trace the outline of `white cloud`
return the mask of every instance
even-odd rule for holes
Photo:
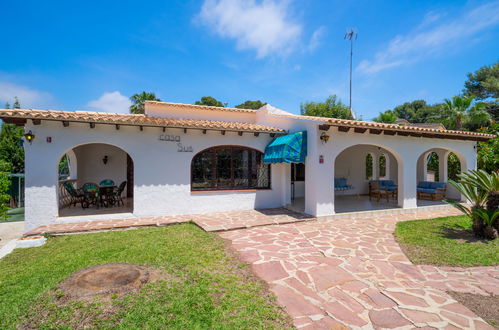
[[[124,96],[118,90],[113,92],[105,93],[97,99],[90,102],[86,105],[94,110],[101,112],[116,113],[129,113],[129,109],[131,102],[128,97]]]
[[[424,58],[438,54],[452,49],[457,46],[465,46],[469,43],[469,39],[476,36],[480,32],[499,24],[499,1],[493,1],[470,10],[466,10],[464,13],[444,22],[441,21],[442,15],[432,12],[427,14],[420,25],[408,34],[397,36],[389,42],[388,47],[384,50],[376,54],[374,59],[370,61],[366,60],[361,61],[357,69],[360,72],[370,74],[376,73],[383,70],[418,61]]]
[[[289,1],[281,0],[265,0],[257,2],[256,0],[205,0],[198,16],[200,22],[222,37],[236,40],[237,49],[256,49],[257,57],[261,58],[273,55],[285,56],[292,52],[298,44],[302,34],[302,25],[292,21],[290,18],[290,12]]]
[[[51,94],[33,89],[25,86],[15,84],[10,82],[0,81],[0,102],[2,102],[0,105],[3,109],[4,104],[8,102],[12,107],[15,97],[17,96],[20,102],[22,108],[40,108],[48,104],[53,98]]]
[[[311,37],[308,47],[309,51],[313,52],[316,48],[317,49],[321,42],[321,40],[325,34],[326,33],[326,29],[325,26],[322,26],[320,27],[314,31]]]

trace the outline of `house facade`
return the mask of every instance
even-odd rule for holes
[[[145,115],[137,115],[82,112],[9,109],[0,110],[0,118],[5,122],[23,125],[33,140],[24,144],[26,157],[25,176],[26,231],[42,225],[96,219],[116,219],[115,210],[102,208],[91,215],[72,213],[66,209],[78,210],[78,206],[70,206],[62,182],[71,182],[77,189],[87,182],[99,182],[104,179],[127,183],[122,195],[126,197],[127,208],[120,217],[142,217],[191,214],[222,211],[285,207],[300,198],[304,213],[316,216],[329,216],[339,212],[338,196],[360,196],[368,193],[370,179],[391,179],[398,186],[393,207],[409,209],[418,207],[417,183],[428,179],[427,156],[434,152],[439,158],[439,181],[446,182],[448,178],[448,161],[450,152],[459,159],[461,171],[476,169],[476,143],[493,137],[486,134],[418,127],[294,115],[268,105],[256,110],[211,107],[151,101],[145,104]],[[63,156],[69,168],[69,176],[61,178],[59,168]],[[335,181],[342,177],[349,189],[335,192]],[[448,198],[461,198],[451,189],[447,189]],[[303,157],[294,161],[292,156]]]

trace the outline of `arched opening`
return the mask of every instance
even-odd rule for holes
[[[374,168],[373,169],[374,164],[373,157],[371,153],[369,153],[366,155],[365,166],[365,179],[368,180],[372,180],[374,177],[373,178]]]
[[[133,160],[127,152],[113,145],[101,143],[90,143],[76,146],[65,152],[61,157],[57,165],[59,181],[58,185],[59,217],[97,216],[106,214],[133,213],[133,183],[134,179]]]
[[[263,163],[263,153],[255,149],[241,146],[218,146],[206,149],[200,152],[193,157],[191,164],[191,190],[195,191],[210,190],[235,190],[258,189],[269,189],[271,184],[270,179],[270,165]]]
[[[461,163],[458,157],[455,153],[451,152],[450,152],[448,156],[448,179],[454,180],[454,181],[459,179],[458,174],[462,173],[461,172]]]
[[[433,148],[420,155],[417,162],[417,206],[424,206],[444,204],[443,198],[460,200],[460,195],[453,187],[448,184],[449,179],[457,180],[457,176],[461,171],[462,167],[465,166],[461,158],[455,153],[443,148]]]
[[[379,156],[378,163],[379,167],[378,171],[379,175],[379,179],[389,179],[390,177],[390,171],[389,167],[390,163],[390,158],[388,157],[383,153]]]
[[[397,188],[398,178],[398,161],[394,154],[380,146],[361,144],[349,147],[343,150],[335,159],[334,172],[334,185],[335,213],[340,213],[398,208],[398,192]]]

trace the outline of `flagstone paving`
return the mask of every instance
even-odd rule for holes
[[[223,232],[219,235],[231,242],[233,248],[239,252],[243,260],[252,264],[253,271],[267,283],[279,302],[293,318],[295,326],[300,329],[385,328],[410,329],[414,328],[437,329],[494,329],[475,314],[448,295],[445,291],[469,292],[484,295],[499,294],[499,267],[478,267],[468,268],[413,265],[403,253],[392,235],[396,222],[421,217],[421,215],[397,215],[373,218],[306,222],[294,224],[261,227]],[[425,215],[432,217],[449,215],[449,210]]]
[[[389,328],[455,329],[459,328],[482,329],[493,329],[471,311],[453,299],[445,291],[467,292],[485,295],[499,293],[499,267],[480,267],[468,268],[413,265],[403,253],[393,237],[396,221],[430,218],[459,214],[454,210],[437,210],[368,218],[340,219],[329,221],[318,221],[308,216],[283,209],[269,209],[211,213],[206,214],[61,223],[39,227],[24,234],[61,233],[119,229],[131,227],[167,225],[193,221],[206,231],[220,231],[222,237],[228,239],[244,261],[251,263],[255,273],[267,282],[280,303],[293,318],[295,326],[300,329]]]
[[[205,230],[210,232],[215,231],[222,231],[253,227],[269,225],[283,224],[306,221],[315,220],[313,217],[282,208],[274,208],[276,209],[252,210],[248,210],[186,215],[119,219],[111,220],[98,220],[67,223],[57,223],[41,226],[29,231],[24,234],[25,236],[49,233],[56,234],[117,229],[146,226],[162,226],[188,222],[192,221]]]

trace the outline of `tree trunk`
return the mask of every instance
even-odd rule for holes
[[[487,200],[486,204],[487,210],[492,211],[498,210],[499,208],[499,191],[490,191]],[[492,225],[496,230],[499,230],[499,218],[497,219],[496,219]]]
[[[493,240],[497,238],[498,238],[498,232],[494,227],[487,225],[484,229],[484,237],[488,239]]]
[[[461,130],[462,128],[462,120],[461,116],[458,115],[456,119],[456,130]]]

